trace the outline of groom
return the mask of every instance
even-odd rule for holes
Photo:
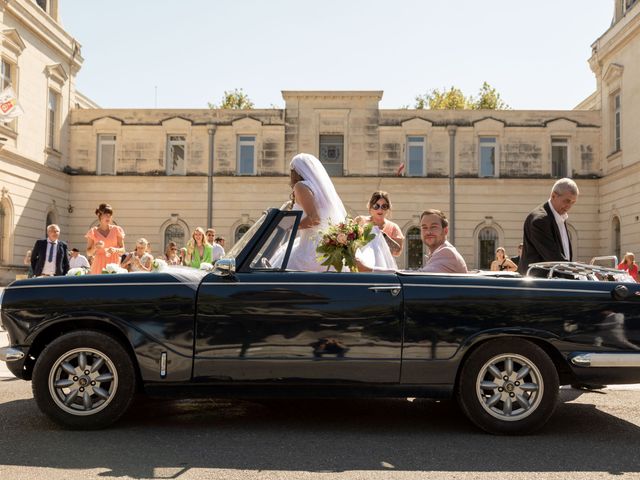
[[[444,213],[439,210],[430,209],[423,212],[420,219],[421,227],[421,237],[428,250],[423,267],[417,271],[423,272],[440,273],[466,273],[468,272],[465,260],[453,245],[447,241],[448,229],[448,221]],[[365,265],[357,258],[358,272],[391,272],[392,270],[378,268]]]
[[[467,273],[467,267],[463,257],[452,244],[447,241],[448,229],[448,221],[444,213],[439,210],[430,209],[423,212],[420,218],[421,236],[423,243],[427,246],[428,250],[423,267],[419,271],[423,272],[446,273]]]

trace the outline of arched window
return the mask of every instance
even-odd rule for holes
[[[614,216],[612,220],[612,235],[613,251],[619,262],[621,258],[621,227],[620,220],[618,216]]]
[[[234,237],[234,243],[240,240],[245,233],[247,232],[250,227],[251,226],[244,224],[246,225],[241,225],[236,229]]]
[[[47,214],[46,218],[45,231],[45,237],[47,234],[47,227],[52,224],[56,224],[56,216],[54,211],[50,210]]]
[[[179,249],[185,246],[185,231],[183,227],[179,224],[169,224],[165,230],[164,237],[164,241],[163,252],[166,251],[167,246],[171,241],[175,242]]]
[[[407,263],[407,269],[418,269],[423,266],[424,250],[419,227],[412,227],[407,230],[406,239]]]
[[[478,269],[489,269],[491,264],[495,257],[495,251],[498,245],[498,234],[495,228],[489,227],[485,227],[480,230],[478,234]]]

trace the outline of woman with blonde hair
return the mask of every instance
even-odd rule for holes
[[[517,265],[513,262],[506,256],[506,252],[503,247],[499,247],[496,249],[496,253],[495,260],[491,264],[490,271],[517,271]]]
[[[131,272],[135,272],[140,271],[149,272],[152,268],[153,256],[147,252],[148,246],[148,241],[144,238],[139,238],[136,242],[136,247],[135,251],[129,253],[123,261],[121,266],[128,269]]]
[[[87,240],[86,254],[93,257],[91,264],[90,274],[100,274],[107,264],[112,263],[120,264],[119,259],[121,255],[125,253],[124,240],[125,234],[123,229],[119,226],[112,224],[113,210],[111,206],[106,203],[102,203],[95,211],[99,221],[98,225],[89,229],[85,237]]]
[[[212,263],[213,253],[213,249],[206,237],[204,229],[202,227],[198,227],[193,231],[192,236],[187,245],[187,252],[185,264],[194,268],[200,268],[201,263]]]
[[[177,243],[171,240],[167,245],[164,258],[168,265],[177,266],[182,265],[182,261],[178,253]]]
[[[638,266],[635,262],[635,255],[631,252],[627,252],[624,256],[623,261],[616,267],[620,270],[624,270],[628,272],[631,277],[638,283]]]

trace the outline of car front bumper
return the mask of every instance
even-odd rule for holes
[[[24,352],[18,349],[11,347],[0,347],[0,361],[8,362],[12,362],[22,360],[25,356]]]

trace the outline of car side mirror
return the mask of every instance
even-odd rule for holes
[[[214,271],[222,275],[230,275],[234,274],[236,269],[235,258],[224,258],[216,261],[214,267]]]

